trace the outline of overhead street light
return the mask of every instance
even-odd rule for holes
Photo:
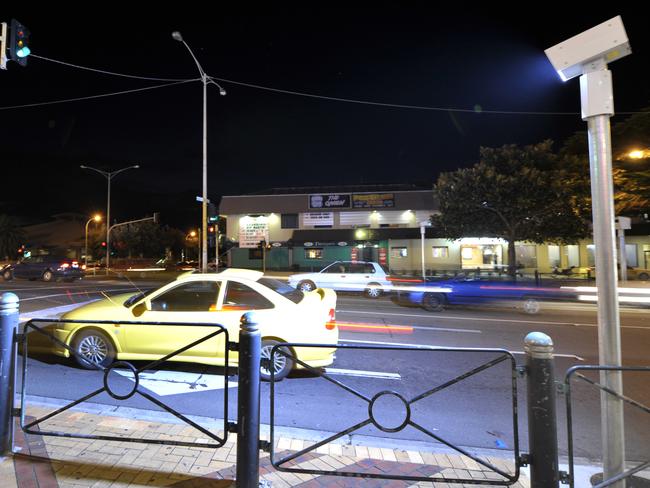
[[[140,165],[134,165],[111,172],[104,171],[96,168],[84,165],[80,165],[80,169],[88,169],[96,172],[107,178],[108,184],[107,196],[106,239],[106,275],[110,274],[109,273],[110,249],[110,215],[111,193],[111,179],[120,173],[130,169],[138,169]]]
[[[208,202],[207,189],[207,85],[211,83],[218,87],[220,95],[226,95],[226,91],[217,83],[206,74],[199,62],[179,31],[173,31],[172,38],[185,46],[192,57],[198,69],[203,85],[203,148],[202,193],[202,222],[201,227],[202,231],[201,252],[201,273],[207,273],[208,256],[207,239]]]
[[[620,315],[618,300],[612,166],[611,135],[609,118],[614,114],[612,80],[611,72],[607,68],[607,64],[632,53],[621,17],[617,16],[554,46],[544,51],[563,81],[579,76],[580,82],[582,117],[588,125],[593,225],[595,250],[596,282],[598,293],[599,364],[607,366],[621,367]],[[622,400],[610,394],[601,394],[601,415],[604,479],[608,480],[625,472],[625,452],[623,406]],[[600,379],[604,387],[620,395],[623,393],[622,376],[621,371],[602,371]],[[624,488],[625,480],[615,482],[612,486]]]

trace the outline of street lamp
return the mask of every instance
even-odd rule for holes
[[[202,238],[201,247],[202,251],[201,268],[201,273],[207,273],[207,234],[208,205],[207,188],[207,84],[212,83],[219,87],[219,92],[222,96],[226,95],[226,91],[206,74],[189,46],[184,40],[179,30],[172,32],[172,39],[180,42],[186,47],[193,59],[199,71],[203,85],[203,144],[202,199]]]
[[[101,220],[101,215],[97,214],[87,221],[85,227],[85,266],[87,269],[88,261],[88,226],[91,221],[100,222]]]
[[[96,172],[107,178],[108,183],[107,200],[106,236],[106,275],[110,274],[109,273],[110,247],[110,223],[111,179],[121,172],[131,169],[138,169],[140,165],[134,165],[111,172],[104,171],[96,168],[84,165],[80,165],[80,169],[88,169]]]

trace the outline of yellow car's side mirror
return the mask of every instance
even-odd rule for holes
[[[135,317],[140,317],[147,309],[146,305],[143,301],[132,308],[132,312]]]

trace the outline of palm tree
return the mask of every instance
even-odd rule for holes
[[[13,258],[17,255],[18,249],[22,244],[25,238],[24,231],[19,226],[15,218],[4,214],[0,214],[0,258],[8,259]]]

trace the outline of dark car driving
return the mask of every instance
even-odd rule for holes
[[[66,281],[72,281],[76,279],[81,279],[84,275],[83,267],[77,260],[65,257],[52,255],[32,255],[23,259],[17,263],[5,267],[2,271],[2,278],[7,281],[16,278],[22,278],[32,280],[40,279],[47,282],[58,279],[62,279]]]
[[[441,311],[448,305],[475,305],[504,302],[514,303],[524,312],[532,314],[539,312],[541,301],[574,300],[576,295],[574,291],[556,287],[548,287],[536,286],[535,282],[479,279],[472,279],[465,278],[441,281],[431,281],[414,285],[396,286],[398,291],[393,300],[401,305],[410,306],[419,306],[428,311],[434,312]]]

